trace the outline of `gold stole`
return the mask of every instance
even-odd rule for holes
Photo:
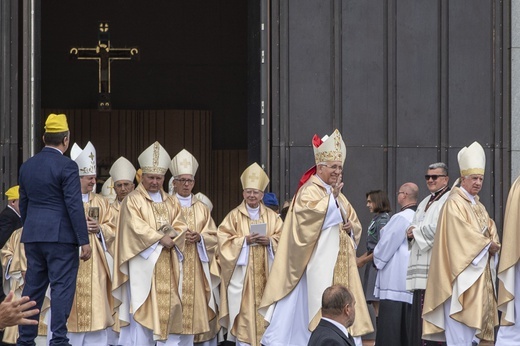
[[[484,293],[483,310],[485,312],[483,316],[482,327],[481,333],[477,336],[481,339],[486,340],[494,340],[494,312],[497,311],[497,306],[490,268],[490,262],[491,254],[490,256],[483,274],[485,278],[486,292]],[[471,204],[472,210],[481,230],[484,230],[483,234],[492,240],[489,228],[489,217],[483,212],[482,207],[478,204]]]
[[[175,249],[171,249],[163,248],[154,268],[154,275],[160,328],[160,336],[161,340],[167,339],[174,317],[170,315],[173,310],[172,302],[176,301],[175,296],[178,285],[178,283],[174,276],[173,266],[176,263],[172,260],[172,256],[177,256]],[[152,207],[156,223],[156,228],[158,229],[169,221],[168,210],[164,202],[153,202]]]
[[[339,284],[344,286],[350,289],[349,282],[349,239],[349,235],[341,229],[343,224],[340,224],[339,237],[339,245],[340,245],[337,259],[334,268],[333,280],[333,284]]]
[[[195,274],[195,267],[198,261],[197,260],[198,253],[196,244],[185,242],[184,250],[183,271],[182,294],[181,300],[182,304],[182,324],[183,330],[182,334],[187,334],[189,335],[194,334],[193,329],[194,307],[194,296]],[[193,208],[189,207],[182,207],[181,209],[186,223],[189,230],[194,231],[195,227],[195,218]]]
[[[93,307],[91,306],[92,302],[92,282],[93,258],[91,257],[88,261],[80,261],[78,270],[74,306],[76,310],[77,328],[74,332],[87,332],[91,330],[92,316]],[[85,215],[86,217],[88,214],[88,210],[90,206],[90,202],[83,203]],[[97,240],[95,235],[89,232],[88,236],[91,243]],[[92,249],[94,250],[95,244],[93,244]]]
[[[254,310],[256,330],[256,345],[261,345],[260,341],[266,329],[264,319],[258,312],[258,311],[266,284],[267,280],[267,275],[268,269],[266,257],[266,247],[261,245],[254,246],[250,246],[250,255],[252,255],[252,260],[248,262],[253,268],[249,272],[253,274],[253,278],[252,278],[254,290]],[[263,223],[262,219],[257,220],[252,220],[251,224]]]

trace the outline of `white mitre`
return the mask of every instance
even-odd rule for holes
[[[113,164],[109,172],[110,175],[113,181],[116,182],[121,180],[132,181],[133,183],[136,172],[135,168],[130,161],[125,158],[121,156],[121,157],[116,160]]]
[[[207,196],[200,192],[198,192],[195,196],[196,198],[209,208],[210,212],[212,211],[213,207],[213,205],[211,201]]]
[[[312,143],[314,151],[315,159],[315,163],[317,164],[330,161],[340,161],[344,163],[346,156],[346,146],[339,131],[336,129],[330,136],[326,135],[320,141],[316,134],[314,137]]]
[[[460,169],[460,173],[462,177],[467,176],[474,174],[479,174],[484,175],[485,171],[486,159],[484,150],[480,144],[475,141],[469,147],[465,147],[460,150],[457,157]]]
[[[143,174],[156,174],[165,175],[170,165],[171,158],[165,149],[157,141],[143,151],[138,158],[139,163]]]
[[[79,176],[96,175],[97,168],[96,165],[96,151],[92,143],[89,141],[86,145],[84,149],[81,149],[75,142],[72,147],[70,155],[72,160],[73,160],[77,163],[79,170]]]
[[[101,190],[101,195],[105,198],[112,204],[115,200],[117,196],[114,189],[114,185],[113,181],[111,177],[109,177],[104,183]]]
[[[186,174],[191,175],[194,177],[199,166],[197,161],[195,157],[191,153],[184,149],[183,148],[172,160],[170,166],[170,171],[173,177],[177,177]]]

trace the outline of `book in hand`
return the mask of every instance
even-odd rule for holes
[[[260,235],[261,236],[266,236],[267,231],[266,228],[266,223],[262,223],[258,224],[252,224],[250,228],[250,232],[251,234],[256,233]]]

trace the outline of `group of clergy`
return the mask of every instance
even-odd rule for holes
[[[356,319],[348,329],[358,346],[362,344],[361,337],[374,331],[366,303],[356,262],[356,249],[361,237],[361,224],[354,209],[342,192],[342,173],[347,147],[337,129],[329,136],[312,138],[315,164],[302,178],[285,220],[262,203],[263,194],[270,180],[258,163],[251,164],[242,174],[243,202],[229,212],[218,228],[211,217],[212,202],[202,194],[192,194],[199,162],[185,148],[172,158],[157,141],[138,156],[139,171],[123,156],[114,162],[103,190],[107,195],[114,191],[113,201],[95,192],[97,168],[95,147],[89,141],[83,149],[75,143],[69,153],[78,166],[85,215],[92,252],[91,259],[80,262],[73,305],[68,321],[68,337],[72,345],[216,345],[225,337],[239,345],[268,346],[307,345],[311,332],[320,322],[321,293],[332,284],[341,284],[351,291],[356,303]],[[493,289],[493,258],[499,243],[494,224],[472,190],[472,176],[483,176],[485,161],[471,148],[465,153],[462,192],[457,187],[448,194],[446,212],[453,212],[454,216],[441,215],[434,240],[429,239],[432,250],[430,271],[424,300],[424,335],[427,339],[444,340],[447,321],[454,320],[471,328],[471,340],[489,340],[492,329],[497,325]],[[515,328],[508,337],[514,341],[503,345],[520,345],[515,319],[520,299],[513,299],[520,286],[518,232],[518,196],[520,184],[517,180],[508,199],[499,275],[500,281],[499,304],[503,312],[503,324]],[[4,288],[21,295],[26,265],[23,244],[19,243],[22,228],[14,232],[2,251],[2,263],[4,267]],[[42,308],[39,331],[44,335],[50,318],[48,301]],[[171,194],[163,190],[165,175],[169,169],[173,177]],[[5,333],[4,341],[14,343],[17,333],[15,329]],[[420,239],[417,232],[410,248]],[[42,335],[41,345],[49,341]]]

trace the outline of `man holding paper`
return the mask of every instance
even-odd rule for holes
[[[245,170],[241,177],[244,201],[227,215],[219,227],[217,232],[218,238],[221,279],[221,300],[220,325],[228,329],[228,340],[235,341],[237,345],[247,345],[260,346],[260,341],[265,329],[263,317],[258,314],[257,310],[261,301],[267,279],[277,246],[283,224],[277,213],[271,210],[261,203],[263,196],[263,192],[269,183],[269,179],[266,174],[258,164],[254,163]]]

